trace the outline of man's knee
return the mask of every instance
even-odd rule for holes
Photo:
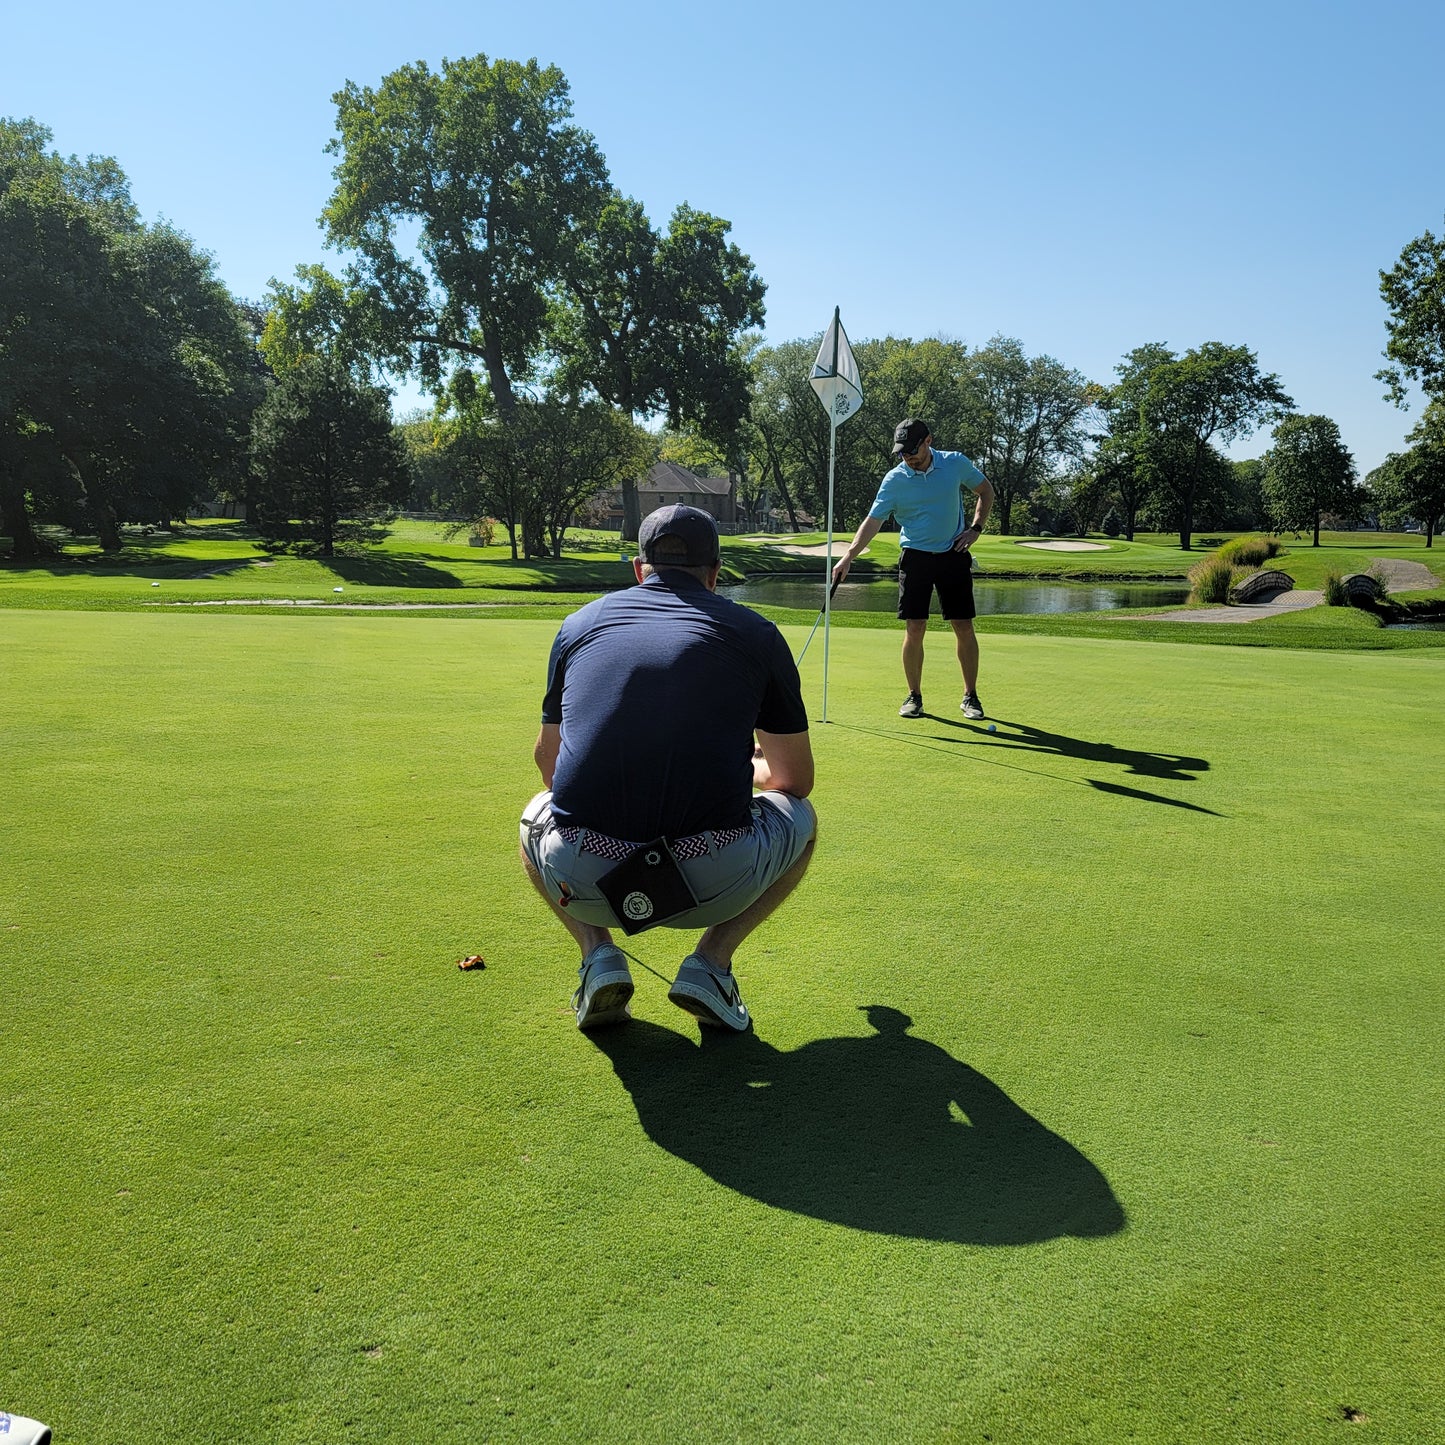
[[[816,839],[818,830],[818,818],[816,809],[809,799],[800,798],[795,801],[802,811],[808,830],[808,847],[811,848],[813,843]]]
[[[922,643],[925,637],[927,629],[927,619],[906,619],[905,624],[906,640],[910,643]]]

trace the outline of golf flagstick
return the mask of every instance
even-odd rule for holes
[[[823,607],[824,649],[822,721],[826,723],[830,644],[831,602],[834,589],[831,579],[832,568],[837,427],[861,406],[863,399],[859,371],[840,318],[840,310],[836,306],[834,317],[824,336],[810,376],[810,383],[829,416],[830,436],[826,522],[825,579],[828,585]]]

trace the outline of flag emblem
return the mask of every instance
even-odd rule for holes
[[[835,307],[835,315],[825,334],[810,375],[810,383],[834,426],[838,426],[861,407],[863,400],[860,374],[838,311]]]

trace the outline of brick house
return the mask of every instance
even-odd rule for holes
[[[641,515],[645,516],[663,506],[680,503],[708,512],[718,523],[720,530],[727,531],[737,525],[736,481],[730,476],[700,478],[681,465],[668,461],[657,461],[637,485]],[[607,513],[602,525],[620,531],[622,523],[621,492],[617,490],[609,494]]]

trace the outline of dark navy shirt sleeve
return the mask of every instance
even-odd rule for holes
[[[808,732],[808,720],[801,693],[800,678],[789,648],[775,625],[769,624],[771,628],[769,665],[770,673],[758,714],[756,726],[761,731],[777,734]]]
[[[547,687],[542,706],[542,724],[559,725],[562,721],[562,695],[565,682],[564,649],[564,638],[567,628],[565,621],[553,642],[549,660]]]

